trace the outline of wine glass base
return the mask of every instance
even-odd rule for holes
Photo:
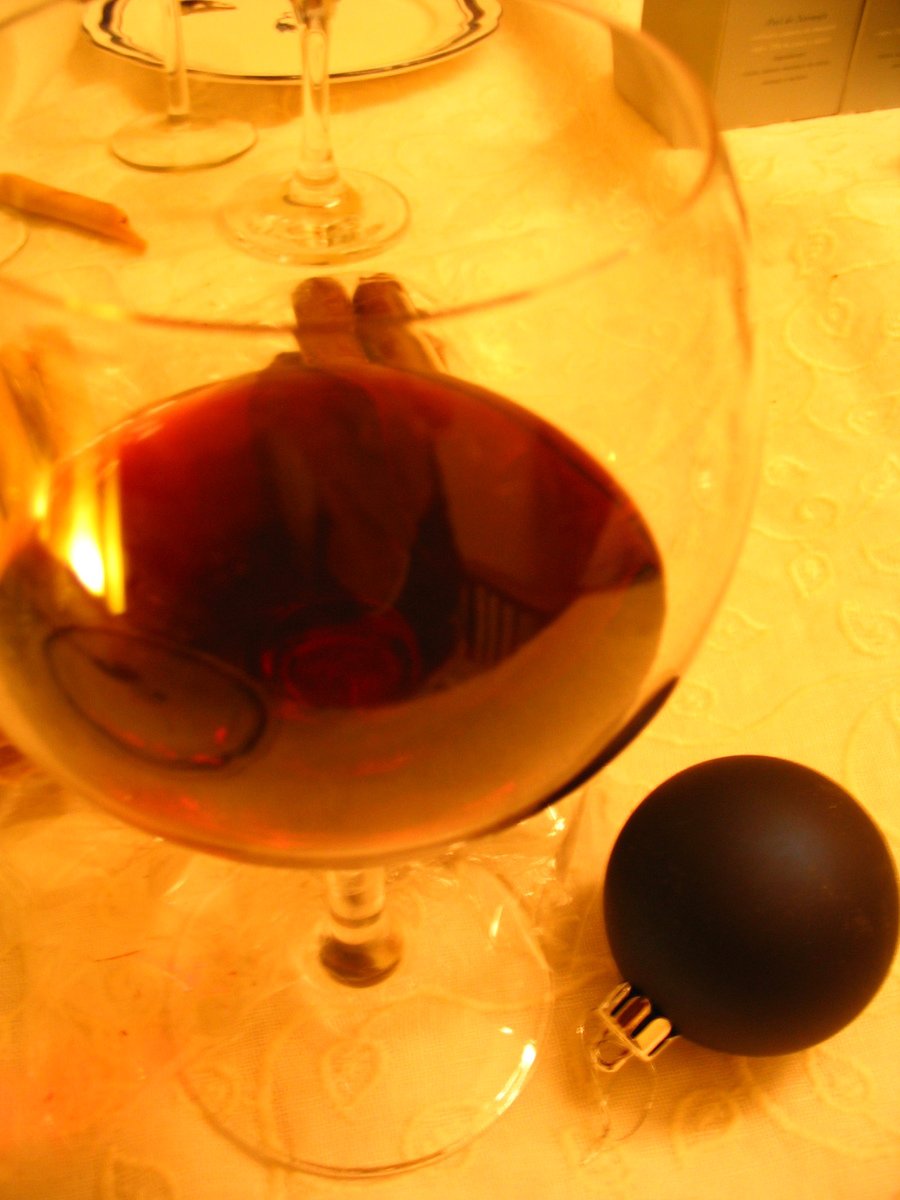
[[[117,131],[110,140],[110,148],[118,158],[129,165],[143,169],[159,171],[178,171],[217,165],[236,159],[256,143],[256,131],[250,123],[230,118],[204,118],[193,115],[182,119],[160,114],[135,120]]]
[[[173,969],[172,1033],[182,1058],[184,1086],[211,1124],[255,1157],[282,1167],[335,1177],[365,1177],[395,1173],[444,1157],[486,1129],[518,1096],[535,1058],[550,1010],[548,969],[514,896],[494,874],[472,863],[409,868],[389,878],[388,898],[404,943],[402,961],[389,977],[370,987],[354,988],[334,982],[318,961],[318,943],[325,910],[320,878],[309,873],[275,868],[233,867],[223,877],[221,864],[201,860],[206,876],[191,880],[181,898],[198,897],[178,944]]]
[[[237,190],[220,214],[226,233],[239,247],[259,257],[288,264],[316,264],[361,258],[378,251],[402,234],[410,219],[406,199],[387,181],[360,171],[342,171],[343,197],[335,204],[302,204],[288,198],[288,179],[278,174],[250,180]]]
[[[13,214],[0,211],[0,264],[11,258],[26,242],[28,236],[27,225]]]

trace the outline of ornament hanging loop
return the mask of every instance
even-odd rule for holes
[[[595,1110],[585,1162],[590,1161],[609,1143],[623,1141],[638,1131],[652,1108],[657,1082],[654,1058],[677,1036],[668,1020],[654,1008],[653,1003],[626,982],[616,986],[598,1007],[589,1014],[580,1030],[592,1088]],[[635,1064],[638,1070],[632,1069],[620,1077],[619,1072],[628,1064]]]

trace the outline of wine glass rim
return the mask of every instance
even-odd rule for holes
[[[391,327],[430,323],[514,306],[528,299],[566,288],[578,280],[611,269],[619,263],[651,248],[656,239],[669,235],[702,198],[718,170],[724,169],[729,180],[736,212],[746,230],[746,217],[720,134],[710,93],[694,71],[661,40],[641,28],[635,28],[597,11],[583,0],[540,0],[560,9],[565,9],[607,29],[611,37],[620,36],[648,44],[678,82],[683,95],[688,92],[695,113],[698,148],[704,160],[684,193],[650,229],[634,236],[616,248],[568,270],[562,270],[539,283],[491,292],[471,299],[420,309],[366,315],[367,325]],[[171,315],[119,301],[96,302],[80,296],[53,292],[22,279],[0,273],[0,289],[74,314],[134,325],[195,332],[212,331],[243,335],[284,334],[301,329],[316,334],[343,328],[343,323],[335,318],[307,318],[291,321],[247,321]],[[0,17],[0,31],[43,10],[73,4],[73,0],[33,0]],[[327,269],[304,276],[309,279],[338,273]],[[387,277],[377,270],[371,277],[361,271],[358,278]]]

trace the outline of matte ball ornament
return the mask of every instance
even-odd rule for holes
[[[675,1032],[701,1045],[731,1054],[774,1055],[797,1051],[830,1037],[858,1015],[877,991],[891,964],[898,935],[898,889],[894,863],[880,831],[860,805],[831,779],[798,764],[765,756],[735,756],[703,762],[672,777],[651,793],[628,819],[613,847],[605,880],[604,913],[612,954],[625,979],[671,1022]]]

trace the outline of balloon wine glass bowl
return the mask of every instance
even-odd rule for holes
[[[490,39],[434,82],[430,105],[399,89],[397,128],[378,120],[372,136],[416,135],[429,152],[410,159],[410,192],[436,201],[404,238],[380,245],[377,271],[282,272],[199,230],[189,265],[202,261],[213,318],[182,295],[165,233],[183,209],[147,205],[144,255],[91,245],[87,276],[106,263],[121,298],[60,295],[34,236],[0,284],[0,392],[8,434],[0,478],[0,694],[12,737],[49,769],[124,820],[199,851],[166,901],[178,924],[171,965],[170,1028],[186,1088],[216,1128],[266,1162],[341,1178],[387,1174],[439,1159],[488,1127],[519,1094],[538,1053],[550,998],[548,971],[526,909],[498,872],[460,851],[471,839],[512,825],[566,796],[637,735],[668,694],[709,622],[738,552],[755,482],[760,410],[750,391],[742,213],[704,93],[664,49],[575,5],[521,0]],[[498,101],[483,123],[484,94]]]

